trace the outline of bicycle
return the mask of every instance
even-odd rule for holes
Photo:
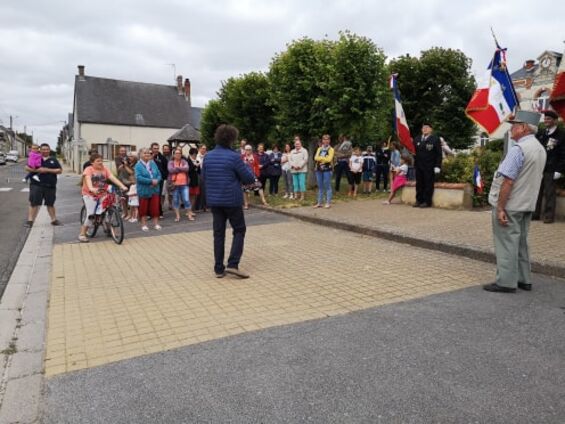
[[[114,191],[109,191],[99,197],[97,203],[95,210],[95,215],[90,217],[92,224],[88,229],[86,234],[88,238],[92,238],[96,236],[99,227],[103,225],[106,235],[112,238],[116,244],[122,244],[124,237],[124,225],[122,215],[121,200],[124,194],[117,189],[112,190]],[[81,223],[85,223],[86,213],[86,208],[83,204],[80,215],[81,217]]]

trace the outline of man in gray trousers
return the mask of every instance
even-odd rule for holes
[[[546,161],[546,151],[534,136],[542,114],[528,111],[518,111],[514,119],[509,121],[512,125],[510,131],[511,137],[516,143],[508,152],[495,174],[489,195],[489,202],[492,207],[492,222],[497,268],[495,282],[482,287],[491,292],[514,293],[519,288],[528,291],[532,289],[531,270],[527,240],[529,226],[536,203]]]

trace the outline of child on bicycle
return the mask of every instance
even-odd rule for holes
[[[82,197],[86,210],[85,219],[81,226],[80,233],[78,238],[80,242],[88,242],[89,240],[86,234],[89,227],[92,223],[92,219],[96,214],[107,191],[109,183],[111,182],[125,192],[127,191],[127,187],[112,174],[103,164],[102,156],[98,153],[93,153],[90,157],[91,166],[87,167],[83,173]]]

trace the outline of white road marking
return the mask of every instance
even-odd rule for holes
[[[0,192],[8,192],[14,189],[11,187],[0,187]]]
[[[29,192],[30,191],[29,188],[28,186],[28,188],[24,188],[19,191],[21,192]]]

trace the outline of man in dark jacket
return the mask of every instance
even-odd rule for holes
[[[556,194],[556,181],[560,178],[565,175],[565,131],[557,126],[558,120],[558,115],[553,111],[544,111],[544,129],[538,132],[536,137],[546,150],[547,159],[543,174],[543,178],[535,210],[532,219],[538,220],[543,216],[543,223],[553,223],[555,218]],[[542,209],[542,204],[545,197],[545,204]]]
[[[214,270],[218,278],[224,277],[226,273],[234,275],[240,278],[249,278],[248,274],[239,269],[239,264],[243,251],[246,228],[243,211],[243,196],[241,186],[251,184],[255,181],[255,177],[249,168],[244,163],[239,154],[231,149],[238,136],[238,131],[235,127],[228,125],[220,125],[216,130],[214,137],[216,146],[212,151],[208,153],[202,167],[203,176],[206,182],[206,202],[211,208],[213,220],[214,254],[215,261]],[[227,266],[224,266],[224,254],[226,223],[228,219],[233,230],[233,239]]]
[[[416,190],[416,203],[412,206],[422,208],[431,207],[434,189],[435,175],[440,173],[442,160],[442,154],[441,143],[438,137],[432,134],[432,125],[425,122],[422,126],[422,134],[416,137],[414,141],[416,151],[415,156]]]

